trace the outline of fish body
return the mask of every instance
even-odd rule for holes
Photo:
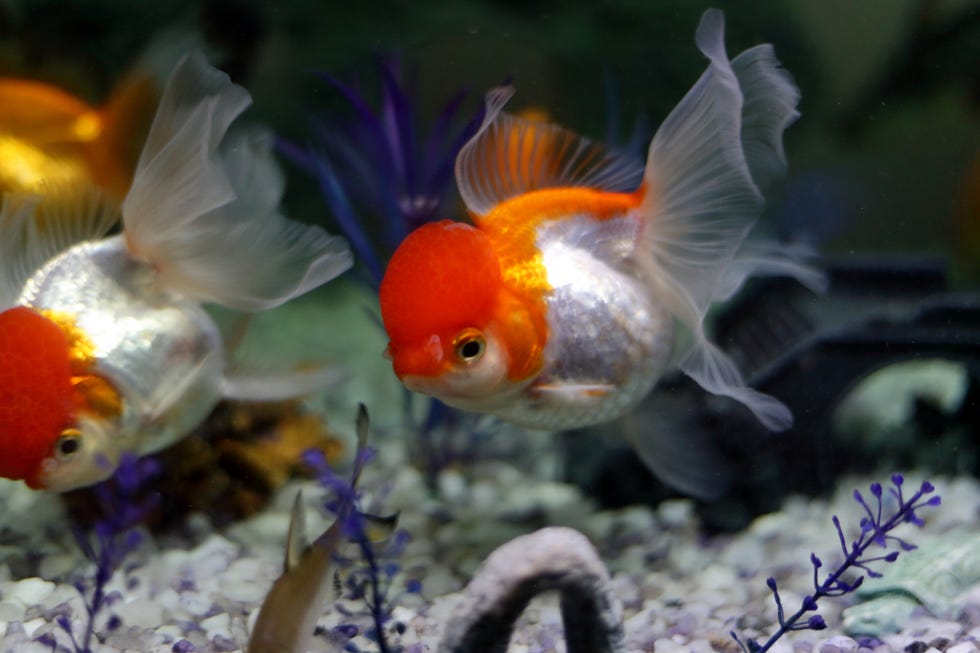
[[[113,460],[113,451],[136,451],[145,455],[169,445],[202,421],[220,399],[225,366],[223,342],[216,325],[199,304],[169,293],[155,281],[153,268],[128,253],[121,235],[101,240],[84,242],[55,257],[30,278],[17,302],[57,321],[64,330],[80,335],[72,344],[72,357],[76,362],[75,379],[98,378],[117,396],[110,411],[94,405],[88,416],[99,420],[74,445],[73,462],[58,473],[59,483],[87,484],[87,479],[104,474],[102,457]],[[82,395],[88,392],[84,384],[76,382],[75,386]]]
[[[160,92],[159,85],[148,72],[138,70],[125,77],[104,107],[96,107],[57,87],[37,81],[17,78],[0,78],[0,192],[38,192],[43,185],[56,181],[66,185],[86,181],[101,187],[112,197],[122,200],[130,184],[138,150],[134,143],[139,143],[146,133]]]
[[[484,123],[456,160],[457,183],[473,224],[446,221],[425,225],[409,235],[391,258],[379,295],[394,371],[407,387],[463,409],[490,413],[529,428],[576,428],[613,419],[637,404],[668,369],[680,368],[710,392],[738,399],[769,428],[784,429],[792,422],[788,409],[775,399],[747,387],[731,359],[708,339],[703,322],[711,303],[730,297],[751,274],[788,273],[818,287],[819,274],[771,244],[746,238],[762,206],[761,188],[785,169],[781,134],[797,115],[798,90],[766,44],[752,48],[730,61],[724,49],[722,12],[708,10],[697,31],[696,42],[711,64],[662,125],[650,145],[646,166],[559,127],[506,114],[501,110],[513,90],[499,87],[488,94]]]
[[[343,272],[352,263],[347,244],[318,228],[288,221],[277,212],[284,179],[271,156],[268,136],[259,131],[226,131],[250,100],[247,93],[195,54],[178,63],[166,88],[122,209],[123,233],[107,236],[120,211],[94,185],[53,182],[40,193],[6,193],[0,213],[0,308],[0,356],[4,375],[0,390],[0,476],[23,480],[31,487],[63,491],[97,482],[111,475],[122,452],[151,453],[174,442],[200,422],[223,396],[235,396],[234,379],[228,377],[221,335],[201,304],[209,301],[249,312],[270,308],[307,291]],[[271,400],[315,388],[316,374],[272,382],[265,391]]]

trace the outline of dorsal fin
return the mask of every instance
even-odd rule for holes
[[[533,190],[557,187],[588,187],[607,191],[628,192],[636,190],[643,178],[643,162],[621,153],[617,153],[561,127],[538,121],[515,117],[500,110],[515,91],[509,85],[490,90],[486,97],[486,113],[480,129],[460,151],[455,168],[457,183],[468,210],[477,218],[486,214],[500,202]]]
[[[94,185],[85,182],[60,185],[50,184],[40,193],[6,193],[0,206],[0,308],[7,307],[15,302],[25,283],[45,262],[77,243],[100,238],[106,234],[119,219],[119,207]]]
[[[266,310],[306,292],[339,275],[353,264],[346,242],[316,226],[287,220],[278,209],[286,179],[274,158],[272,134],[263,128],[241,129],[229,134],[228,127],[251,102],[249,94],[223,73],[208,65],[201,53],[192,53],[179,61],[166,86],[122,209],[126,244],[131,254],[154,265],[159,285],[197,301],[210,302],[245,311]]]
[[[305,514],[302,499],[302,491],[298,491],[291,512],[291,517],[287,537],[286,552],[283,571],[288,572],[297,566],[308,547],[307,540]]]

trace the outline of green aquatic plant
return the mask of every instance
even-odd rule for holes
[[[779,627],[763,644],[747,637],[743,642],[734,631],[730,633],[745,653],[762,653],[769,650],[776,641],[790,631],[822,630],[828,627],[823,617],[812,613],[818,610],[818,602],[825,597],[837,597],[853,592],[862,585],[865,576],[876,578],[883,576],[868,565],[879,562],[893,563],[902,551],[911,551],[918,547],[891,533],[899,524],[910,523],[920,527],[925,523],[915,512],[920,508],[938,506],[942,502],[939,495],[930,496],[936,488],[928,481],[923,481],[918,491],[906,500],[903,494],[904,477],[900,474],[893,474],[888,492],[898,503],[897,509],[889,516],[885,515],[883,486],[875,481],[868,489],[877,506],[872,507],[859,490],[855,489],[853,497],[866,513],[859,523],[860,535],[848,545],[839,519],[835,514],[832,518],[844,557],[843,562],[821,582],[819,574],[824,562],[812,552],[810,558],[813,569],[813,593],[805,596],[796,612],[787,616],[780,596],[775,578],[769,576],[767,583],[776,604]],[[879,554],[868,552],[873,546],[883,550],[898,547]],[[853,581],[845,581],[843,576],[855,573],[861,574]]]

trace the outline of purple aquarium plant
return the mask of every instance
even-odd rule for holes
[[[848,545],[839,519],[835,514],[832,519],[845,560],[821,581],[820,572],[823,566],[823,561],[812,552],[810,558],[813,569],[813,593],[805,596],[797,611],[787,617],[774,577],[767,578],[767,583],[776,604],[779,627],[763,644],[748,638],[743,641],[734,631],[730,633],[745,653],[761,653],[769,650],[775,642],[789,631],[822,630],[827,626],[822,616],[813,613],[818,610],[818,602],[825,597],[836,597],[851,593],[861,586],[866,576],[877,578],[883,575],[869,566],[876,562],[893,563],[901,552],[915,550],[916,546],[891,533],[899,524],[910,523],[920,527],[925,523],[915,512],[921,508],[941,505],[940,495],[930,496],[936,488],[926,480],[911,497],[905,498],[903,491],[904,477],[894,473],[888,493],[898,502],[897,510],[889,516],[885,515],[884,503],[885,491],[880,483],[871,483],[869,490],[875,504],[873,508],[859,490],[855,489],[854,498],[867,514],[860,519],[860,535]],[[852,579],[855,573],[857,579],[845,580],[845,576]]]
[[[99,505],[100,515],[89,532],[74,526],[73,533],[76,541],[85,557],[96,566],[94,578],[75,581],[75,587],[85,600],[86,616],[83,634],[80,639],[75,636],[70,617],[63,615],[57,618],[58,625],[68,635],[74,653],[92,653],[92,639],[95,634],[95,620],[109,604],[106,586],[127,557],[142,544],[145,535],[137,528],[158,505],[159,496],[151,490],[152,481],[160,475],[160,464],[153,458],[139,458],[131,453],[123,453],[114,476],[94,487],[94,495]],[[106,625],[110,630],[122,624],[117,617],[112,617]]]
[[[354,544],[356,554],[351,557],[342,556],[339,551],[334,551],[334,559],[338,567],[344,570],[343,598],[363,605],[362,612],[345,611],[346,617],[367,616],[372,626],[363,634],[378,645],[380,653],[390,653],[399,650],[388,643],[384,630],[392,617],[392,612],[401,595],[421,592],[421,583],[416,580],[408,580],[402,592],[393,592],[393,580],[401,570],[397,560],[410,540],[408,532],[394,528],[398,517],[377,517],[362,511],[359,502],[361,496],[356,484],[362,470],[375,456],[375,450],[362,445],[358,450],[350,477],[344,477],[333,470],[320,450],[310,449],[303,455],[304,462],[314,470],[320,482],[331,494],[325,508],[341,522],[341,530],[345,538]],[[349,640],[361,632],[355,624],[347,623],[336,627],[334,633]],[[344,650],[357,651],[351,641]],[[376,531],[385,535],[379,543]]]
[[[482,120],[483,105],[470,116],[462,110],[467,90],[455,93],[430,123],[423,124],[415,96],[402,81],[397,58],[379,60],[381,88],[380,108],[375,109],[360,90],[326,74],[318,75],[339,93],[350,110],[346,115],[340,112],[319,114],[312,119],[313,137],[306,147],[282,139],[277,143],[280,152],[314,178],[339,228],[348,239],[373,289],[379,288],[385,264],[393,251],[408,233],[428,221],[445,217],[444,205],[452,190],[455,159],[459,150],[475,132]]]

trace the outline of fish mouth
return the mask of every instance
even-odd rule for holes
[[[450,405],[459,407],[459,403],[472,399],[469,395],[456,389],[444,378],[429,377],[421,375],[405,375],[399,378],[404,386],[411,391],[433,397]]]
[[[419,375],[407,374],[399,377],[404,386],[411,391],[432,396],[440,396],[445,394],[445,389],[442,385],[435,382],[430,378]]]

